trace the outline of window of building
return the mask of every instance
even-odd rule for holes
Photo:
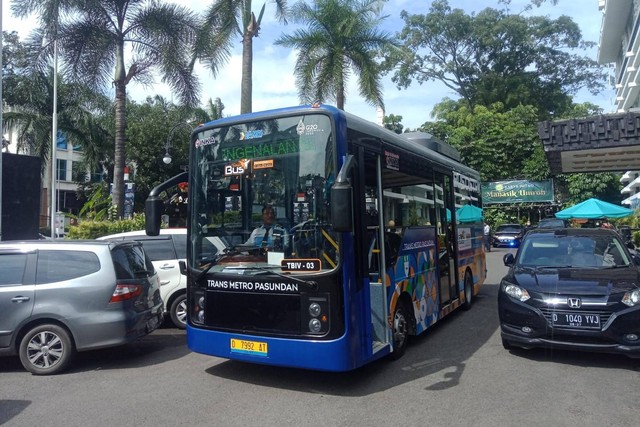
[[[66,181],[67,179],[67,160],[61,159],[57,159],[57,179],[60,181]]]

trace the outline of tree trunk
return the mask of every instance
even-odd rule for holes
[[[336,107],[341,110],[344,110],[345,99],[345,95],[344,80],[340,79],[337,86],[336,101]]]
[[[241,87],[241,114],[252,112],[252,65],[253,51],[252,53],[253,32],[249,31],[245,31],[243,38],[242,74]]]
[[[112,196],[112,203],[116,208],[116,218],[123,218],[124,212],[124,170],[126,153],[125,142],[126,116],[126,74],[124,66],[124,44],[117,47],[116,60],[116,69],[114,78],[115,92],[115,142],[114,165]]]
[[[115,143],[114,166],[113,181],[112,200],[112,204],[117,207],[117,218],[122,218],[124,213],[124,170],[126,153],[125,146],[126,110],[126,87],[123,81],[117,81],[115,85],[116,89],[115,112]]]

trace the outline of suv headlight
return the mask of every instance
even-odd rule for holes
[[[503,281],[501,285],[502,291],[508,295],[522,302],[526,301],[531,298],[526,289],[511,283]]]
[[[640,290],[633,290],[635,291],[626,292],[622,299],[622,302],[627,305],[631,307],[640,304]]]

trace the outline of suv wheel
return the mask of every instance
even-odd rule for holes
[[[182,329],[186,328],[187,315],[186,294],[182,294],[175,299],[171,305],[170,310],[170,316],[173,323],[177,328]]]
[[[36,375],[47,375],[56,374],[64,370],[68,365],[75,353],[75,349],[70,336],[67,330],[57,325],[49,324],[43,324],[35,327],[27,332],[20,342],[19,355],[22,364],[26,370]]]

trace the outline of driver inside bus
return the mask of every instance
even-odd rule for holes
[[[265,205],[262,209],[262,225],[254,229],[246,243],[248,245],[252,245],[260,247],[269,248],[276,251],[285,251],[288,246],[288,234],[286,230],[275,222],[276,214],[274,207],[270,205]]]

